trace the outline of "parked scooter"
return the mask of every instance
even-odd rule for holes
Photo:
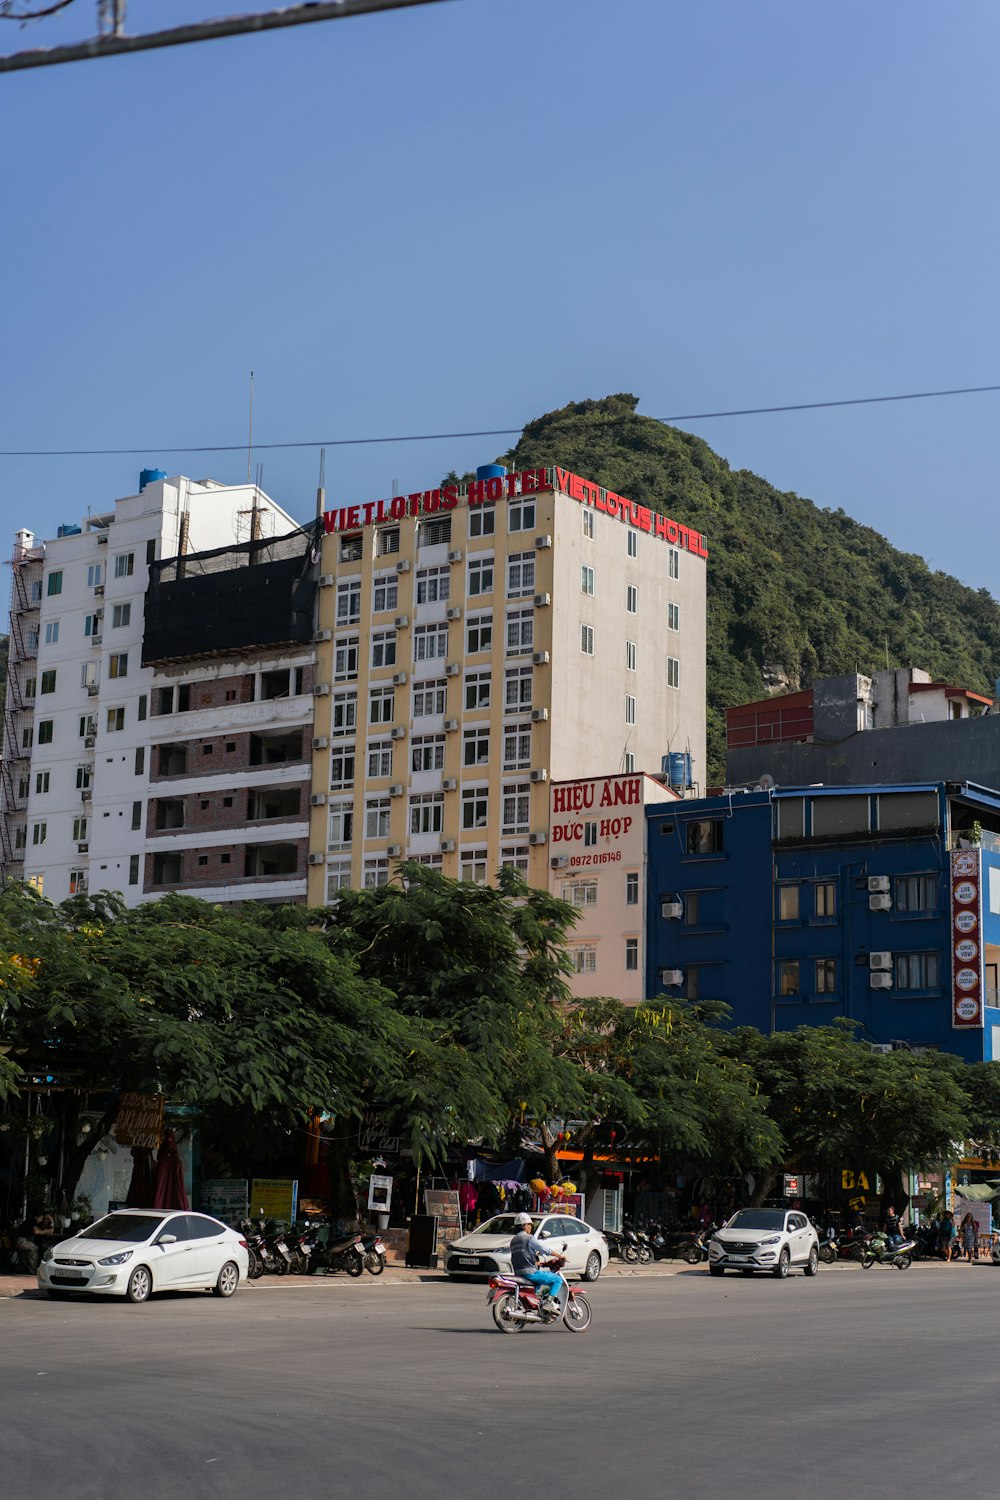
[[[708,1260],[709,1256],[709,1242],[713,1237],[720,1226],[714,1223],[707,1226],[702,1226],[686,1241],[679,1247],[676,1254],[688,1264],[695,1265]]]
[[[385,1269],[387,1257],[387,1250],[378,1233],[362,1237],[362,1250],[365,1270],[374,1276],[381,1275]]]
[[[362,1236],[357,1233],[337,1238],[331,1238],[322,1254],[320,1268],[324,1274],[334,1273],[344,1269],[351,1277],[359,1277],[364,1274],[365,1264]]]
[[[889,1265],[901,1270],[908,1269],[912,1262],[912,1252],[915,1244],[912,1240],[890,1241],[885,1232],[879,1231],[871,1237],[861,1257],[861,1264],[866,1269],[875,1264]]]
[[[818,1247],[819,1259],[825,1264],[833,1265],[837,1260],[839,1253],[839,1240],[836,1232],[833,1227],[829,1226],[820,1239]]]

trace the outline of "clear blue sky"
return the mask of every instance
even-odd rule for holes
[[[411,11],[0,77],[4,281],[0,448],[149,446],[141,458],[0,460],[0,502],[6,534],[25,522],[42,534],[135,488],[142,463],[235,482],[247,468],[239,454],[166,458],[157,446],[245,440],[247,371],[256,369],[255,431],[261,441],[514,426],[572,399],[631,389],[648,415],[1000,382],[997,176],[999,9],[994,0],[843,0],[823,7],[794,0],[455,0]],[[995,589],[998,394],[901,405],[688,424],[734,464],[856,517],[973,584]],[[506,439],[331,450],[327,470],[330,499],[355,500],[422,486],[497,453]],[[302,519],[314,506],[316,454],[265,454],[264,487]],[[0,33],[6,51],[91,33],[93,0],[80,0],[62,18]],[[239,0],[134,0],[133,30],[237,10]]]

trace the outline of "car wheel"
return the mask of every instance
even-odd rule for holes
[[[501,1333],[510,1334],[522,1331],[525,1326],[523,1320],[511,1316],[517,1308],[517,1298],[512,1294],[508,1294],[494,1303],[492,1308],[495,1325]]]
[[[240,1279],[238,1267],[234,1262],[228,1261],[221,1267],[216,1283],[212,1289],[213,1295],[223,1298],[229,1298],[236,1292]]]
[[[583,1295],[578,1294],[570,1298],[563,1316],[564,1324],[569,1331],[576,1332],[585,1331],[590,1325],[592,1318],[592,1310],[588,1301]]]
[[[723,1276],[725,1272],[725,1267],[718,1264],[710,1263],[709,1268],[710,1275],[715,1276]]]
[[[67,1290],[56,1289],[50,1288],[46,1288],[48,1297],[54,1300],[68,1300],[72,1294]]]
[[[588,1282],[595,1282],[599,1277],[602,1270],[602,1264],[600,1254],[595,1250],[590,1253],[587,1259],[583,1275],[583,1279]]]
[[[128,1279],[126,1291],[127,1300],[134,1304],[140,1304],[148,1300],[152,1290],[152,1278],[149,1269],[142,1264],[134,1269]]]
[[[772,1273],[777,1279],[784,1279],[788,1276],[790,1261],[790,1256],[788,1248],[786,1247],[781,1250],[778,1261]]]
[[[810,1250],[809,1256],[804,1269],[805,1276],[813,1277],[817,1274],[819,1259],[817,1248],[814,1245]]]

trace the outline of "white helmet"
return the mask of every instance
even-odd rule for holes
[[[515,1226],[519,1228],[529,1227],[534,1223],[530,1215],[522,1212],[515,1217]]]

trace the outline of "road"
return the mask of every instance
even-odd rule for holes
[[[504,1337],[493,1330],[479,1286],[355,1284],[242,1289],[232,1301],[180,1294],[136,1308],[117,1302],[15,1299],[0,1303],[0,1475],[16,1478],[11,1495],[79,1500],[313,1500],[345,1496],[488,1500],[513,1492],[517,1474],[545,1500],[652,1500],[676,1493],[713,1499],[731,1489],[747,1500],[992,1492],[994,1416],[1000,1384],[996,1343],[1000,1272],[989,1266],[862,1270],[844,1265],[815,1278],[713,1280],[701,1269],[653,1281],[603,1281],[590,1290],[595,1316],[590,1332],[575,1337],[559,1327]]]

